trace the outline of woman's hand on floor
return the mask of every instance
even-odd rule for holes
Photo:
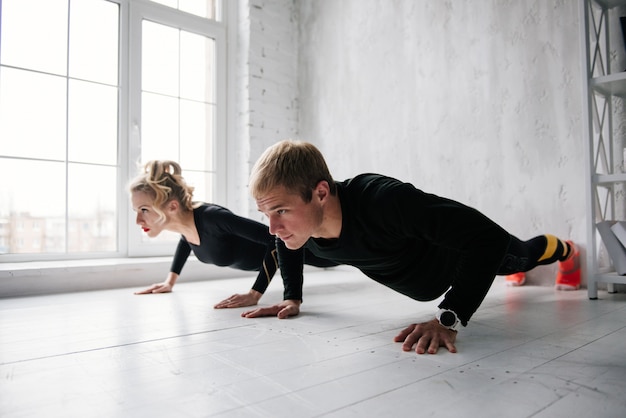
[[[168,293],[172,291],[173,285],[167,282],[162,282],[164,283],[158,283],[154,284],[147,288],[140,291],[135,292],[134,294],[138,295],[143,294],[166,293]]]
[[[260,299],[263,293],[254,290],[250,290],[249,294],[235,294],[224,300],[223,300],[214,306],[215,309],[232,308],[251,306],[256,305]]]

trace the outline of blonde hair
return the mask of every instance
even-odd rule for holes
[[[159,222],[165,221],[165,214],[162,210],[168,202],[174,200],[178,201],[183,212],[191,211],[202,203],[200,202],[193,203],[193,194],[194,188],[186,183],[182,176],[182,171],[180,165],[174,161],[164,160],[153,160],[146,163],[143,168],[143,172],[139,175],[130,183],[129,187],[130,193],[138,191],[146,193],[154,199],[153,206],[155,211],[159,216]]]
[[[323,156],[315,146],[307,142],[292,140],[283,140],[266,149],[254,166],[251,173],[249,184],[250,191],[254,199],[259,199],[271,190],[278,186],[284,186],[289,192],[299,194],[306,203],[310,202],[312,198],[312,192],[320,181],[327,181],[332,195],[336,194],[336,187]]]

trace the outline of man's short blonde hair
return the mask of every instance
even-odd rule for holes
[[[312,192],[320,181],[327,181],[330,187],[331,194],[336,194],[336,187],[323,156],[315,146],[307,142],[292,140],[283,140],[266,149],[253,167],[250,178],[249,187],[253,198],[257,199],[261,198],[276,187],[282,186],[286,188],[288,192],[299,194],[306,203],[310,202],[312,198]]]

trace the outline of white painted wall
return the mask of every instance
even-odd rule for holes
[[[584,164],[581,132],[582,100],[578,2],[573,0],[396,0],[295,0],[253,1],[249,11],[258,25],[250,39],[262,46],[263,53],[250,52],[251,72],[252,95],[262,102],[249,104],[258,117],[251,119],[251,164],[267,146],[282,138],[295,136],[317,144],[324,153],[337,180],[367,171],[384,173],[414,183],[417,187],[475,206],[521,239],[548,232],[583,243],[585,236]],[[288,95],[270,106],[261,101],[277,99],[267,92],[274,87],[281,94],[282,81],[268,80],[272,72],[289,83]],[[530,274],[530,281],[552,284],[554,266]],[[293,54],[297,55],[297,96],[290,87],[293,79],[284,72],[293,68]],[[281,65],[268,58],[282,48]],[[284,39],[293,28],[296,15],[298,32]],[[298,112],[296,129],[292,123],[294,105]],[[272,120],[282,128],[265,129]],[[268,36],[270,29],[278,36]],[[258,93],[263,80],[263,94]]]
[[[237,6],[236,26],[229,29],[229,58],[236,68],[228,77],[237,93],[229,108],[234,115],[229,130],[229,171],[227,205],[237,213],[261,220],[245,186],[251,166],[266,147],[283,138],[296,137],[313,142],[322,149],[336,178],[341,180],[364,171],[376,171],[414,183],[417,187],[475,206],[522,239],[548,231],[584,244],[585,224],[580,55],[577,0],[225,0]],[[66,266],[3,271],[0,275],[3,296],[76,290],[86,271],[107,277],[89,282],[95,287],[141,286],[157,279],[170,261],[166,258],[147,267],[122,261],[112,274],[110,266]],[[197,265],[185,266],[185,282],[232,275],[230,270]],[[528,277],[530,282],[552,285],[555,266],[540,268]],[[613,65],[624,69],[626,61],[621,47],[612,52]],[[45,274],[49,289],[40,289],[40,276]],[[131,269],[134,283],[126,282]]]

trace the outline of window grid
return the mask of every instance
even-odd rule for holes
[[[20,173],[11,171],[10,167],[35,168],[22,171],[37,179],[28,181],[26,175],[18,176],[26,189],[49,189],[45,182],[55,170],[63,173],[64,183],[63,216],[46,216],[47,201],[36,196],[29,201],[28,209],[37,207],[40,213],[20,216],[7,217],[8,209],[0,206],[0,262],[42,260],[96,258],[147,255],[163,255],[171,252],[172,245],[153,245],[142,240],[139,228],[134,228],[134,215],[130,209],[126,184],[137,172],[137,163],[141,157],[141,89],[135,88],[142,79],[136,77],[141,64],[131,60],[141,46],[136,37],[142,21],[158,21],[182,31],[199,34],[215,42],[215,75],[213,79],[217,89],[210,106],[214,107],[213,137],[225,141],[225,109],[225,88],[218,87],[225,78],[225,25],[221,22],[206,19],[159,4],[138,0],[93,0],[78,2],[63,0],[50,0],[50,4],[67,4],[67,29],[65,71],[64,75],[4,62],[2,40],[5,36],[0,37],[0,70],[4,76],[10,70],[50,77],[62,77],[65,82],[64,151],[61,158],[45,153],[32,156],[27,153],[11,152],[7,145],[11,141],[0,139],[0,161],[8,170],[1,175]],[[82,3],[101,3],[118,7],[119,58],[115,84],[72,74],[72,6]],[[73,155],[71,108],[73,104],[73,84],[84,89],[114,89],[112,100],[116,108],[114,161],[93,161]],[[90,184],[97,188],[107,175],[112,186],[114,202],[108,215],[98,211],[98,216],[72,216],[72,207],[80,208],[82,201],[98,204],[88,190],[82,190],[78,179],[91,178]],[[212,179],[203,187],[217,200],[223,193],[223,159],[215,153],[225,149],[225,145],[216,142],[210,151],[214,166],[186,168],[182,163],[184,176],[210,175]],[[12,202],[12,191],[0,188],[0,201]],[[3,9],[1,17],[12,3],[26,0],[5,0],[0,3]],[[221,2],[217,1],[213,9],[218,19],[222,17]],[[6,137],[1,126],[11,124],[0,116],[0,136]],[[82,144],[91,132],[85,131],[77,144]],[[73,188],[80,191],[78,199],[71,197]],[[0,101],[3,95],[2,88],[10,83],[0,83]],[[113,235],[115,243],[102,244]],[[97,145],[95,140],[87,148]],[[25,147],[36,151],[36,147]],[[49,170],[53,166],[58,169]]]

